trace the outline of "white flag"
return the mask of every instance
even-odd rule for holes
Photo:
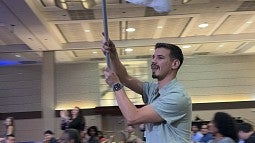
[[[125,0],[134,4],[135,4],[143,6],[151,7],[156,11],[160,13],[164,12],[168,12],[171,10],[170,6],[170,1],[172,0]]]

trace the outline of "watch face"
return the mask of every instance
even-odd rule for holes
[[[123,88],[123,85],[121,83],[117,83],[113,85],[113,91],[117,91]]]

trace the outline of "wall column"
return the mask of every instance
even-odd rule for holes
[[[43,129],[44,131],[48,130],[52,130],[54,132],[56,131],[55,118],[55,62],[54,51],[45,51],[44,53],[43,51],[42,76],[41,99],[42,111]]]

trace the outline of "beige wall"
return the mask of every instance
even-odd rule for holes
[[[33,111],[40,111],[41,109],[41,66],[36,65],[34,66],[27,66],[5,67],[0,67],[0,113],[16,112]]]
[[[189,94],[191,95],[194,103],[212,102],[235,101],[244,101],[255,100],[255,56],[248,56],[210,56],[188,57],[186,58],[183,66],[178,76],[178,78],[184,85]]]
[[[82,108],[92,108],[98,106],[99,106],[100,95],[99,82],[99,70],[98,63],[94,62],[89,62],[87,63],[65,64],[60,64],[56,66],[56,101],[57,101],[56,105],[56,109],[70,109],[74,107],[74,106],[78,106]]]

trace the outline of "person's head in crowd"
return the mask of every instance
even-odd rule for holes
[[[201,134],[206,135],[208,132],[208,128],[207,124],[204,124],[202,125],[200,130]]]
[[[241,122],[238,126],[238,134],[239,138],[243,140],[247,140],[254,132],[253,126],[249,123],[243,122],[242,124]]]
[[[80,117],[81,116],[80,112],[80,108],[76,106],[71,110],[72,119],[77,118],[75,117]]]
[[[5,143],[15,143],[16,139],[15,141],[15,135],[11,134],[9,135],[7,135],[5,141]]]
[[[95,137],[93,136],[98,136],[98,128],[96,126],[92,126],[87,129],[87,134],[92,137],[92,136]]]
[[[199,132],[199,128],[197,124],[192,124],[192,125],[191,129],[192,133],[196,133]]]
[[[48,130],[44,132],[44,141],[47,142],[48,142],[54,138],[54,133],[50,130]]]
[[[81,143],[81,139],[80,134],[76,129],[66,129],[62,134],[59,140],[59,143]]]
[[[134,126],[130,125],[128,125],[127,128],[127,132],[130,133],[135,132],[135,130]]]
[[[12,117],[7,117],[5,120],[5,125],[8,126],[14,126],[14,118]]]
[[[209,128],[209,132],[210,132],[217,138],[227,137],[231,138],[235,141],[239,140],[238,139],[236,127],[236,123],[231,115],[228,114],[224,112],[218,112],[216,113],[215,113],[213,118],[209,124],[208,123]]]
[[[6,135],[10,135],[10,134],[14,135],[14,118],[12,117],[7,117],[5,120],[4,125],[5,123],[6,129]]]

